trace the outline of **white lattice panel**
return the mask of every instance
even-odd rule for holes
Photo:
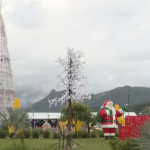
[[[5,113],[7,107],[11,107],[13,106],[13,102],[15,97],[15,93],[13,84],[12,73],[10,61],[9,50],[8,52],[7,42],[7,38],[5,30],[5,26],[2,15],[0,13],[0,111]]]

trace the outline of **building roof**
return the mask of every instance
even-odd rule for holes
[[[29,119],[60,119],[61,113],[48,113],[50,112],[39,113],[35,112],[34,114],[34,118],[33,116],[33,112],[28,112]],[[129,116],[137,116],[135,112],[129,112]],[[127,115],[128,117],[128,112],[127,112],[123,115],[124,119]],[[98,113],[96,112],[92,112],[93,115],[96,115]]]
[[[28,113],[29,119],[59,119],[61,114],[62,113],[48,113],[50,112],[46,113],[32,113],[30,112]],[[34,114],[34,115],[33,116],[33,114]]]
[[[29,119],[60,119],[61,113],[48,113],[50,112],[39,113],[35,112],[34,114],[34,118],[33,116],[33,112],[28,112]],[[91,114],[95,115],[98,114],[94,112]]]
[[[135,112],[127,112],[123,115],[124,119],[126,116],[137,116]]]

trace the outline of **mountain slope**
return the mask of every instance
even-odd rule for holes
[[[84,100],[84,103],[88,105],[89,107],[95,111],[96,111],[102,106],[103,102],[110,99],[111,100],[115,103],[113,104],[118,104],[121,106],[122,106],[128,103],[127,96],[127,94],[133,93],[132,94],[130,97],[130,102],[129,104],[133,106],[138,104],[143,103],[142,107],[146,104],[146,102],[150,101],[150,88],[143,87],[139,87],[123,86],[125,87],[120,87],[113,89],[112,90],[97,94],[92,94],[91,96],[91,100]],[[53,106],[50,108],[49,109],[48,99],[50,96],[50,99],[54,99],[56,97],[60,98],[65,92],[66,91],[58,91],[52,90],[49,95],[45,97],[45,98],[34,104],[34,111],[37,112],[60,112],[62,108],[62,107],[66,107],[66,103],[62,104],[64,105],[62,106],[59,104],[58,103],[57,107]],[[138,108],[140,107],[139,105]]]

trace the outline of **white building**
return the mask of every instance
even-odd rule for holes
[[[47,112],[43,113],[37,113],[29,112],[28,115],[29,119],[60,119],[60,117],[61,113],[51,113]]]
[[[50,112],[38,113],[28,112],[27,115],[28,113],[29,122],[33,123],[32,124],[32,128],[33,127],[37,126],[35,127],[40,127],[46,122],[48,122],[51,126],[52,127],[56,127],[58,123],[59,118],[60,120],[61,113],[48,113]]]
[[[137,116],[135,112],[127,112],[123,115],[124,119],[126,116]]]

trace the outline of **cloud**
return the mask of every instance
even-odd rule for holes
[[[23,104],[31,103],[45,97],[49,93],[51,89],[64,89],[58,83],[57,76],[61,70],[55,62],[61,54],[63,58],[66,54],[66,47],[72,47],[85,53],[85,58],[86,62],[85,67],[85,73],[87,75],[90,86],[86,89],[95,94],[119,86],[129,85],[134,86],[150,86],[148,82],[150,74],[149,67],[149,63],[150,57],[149,52],[150,46],[149,42],[150,36],[150,4],[149,0],[142,1],[140,0],[127,1],[111,0],[94,0],[96,1],[88,0],[72,0],[57,0],[53,1],[45,0],[12,0],[9,6],[3,10],[3,14],[7,30],[8,39],[9,45],[8,45],[11,58],[11,63],[14,76],[14,83],[17,95],[21,100]]]

